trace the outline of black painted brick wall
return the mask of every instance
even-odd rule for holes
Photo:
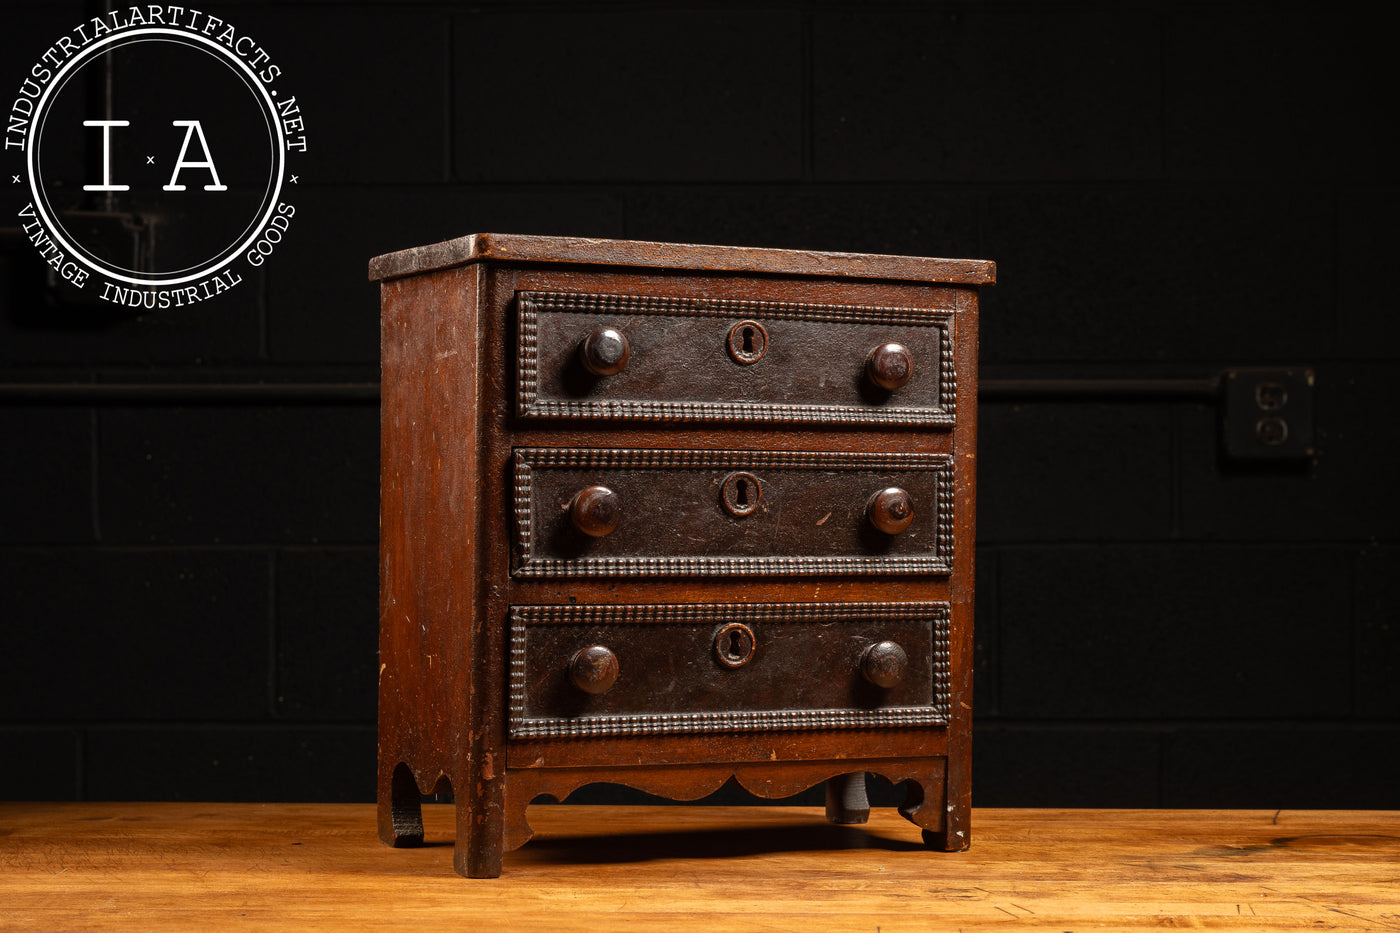
[[[1396,296],[1397,136],[1389,48],[1345,6],[1266,2],[699,3],[225,3],[217,10],[262,40],[291,77],[309,122],[311,161],[295,193],[296,227],[273,261],[222,300],[138,318],[46,308],[27,250],[0,253],[0,381],[362,381],[377,378],[377,292],[364,278],[370,255],[486,230],[992,258],[1001,282],[985,295],[982,352],[986,378],[1201,377],[1240,365],[1310,365],[1316,370],[1317,457],[1296,469],[1254,470],[1222,459],[1217,408],[1196,401],[1003,397],[982,404],[974,800],[980,805],[1400,807],[1400,526]],[[0,406],[0,737],[0,796],[63,799],[369,800],[373,795],[377,410],[369,404],[60,406],[10,401]],[[6,4],[0,62],[27,62],[83,15],[80,2]],[[12,218],[22,198],[0,185],[0,207]],[[591,789],[582,799],[637,799]]]

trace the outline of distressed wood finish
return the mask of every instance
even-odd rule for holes
[[[567,576],[705,576],[879,573],[949,573],[954,553],[953,458],[943,455],[824,454],[808,452],[643,450],[523,448],[515,452],[516,577]],[[576,492],[597,481],[618,492],[628,503],[616,528],[597,541],[582,539],[570,518],[570,503]],[[865,511],[872,495],[892,485],[916,494],[919,520],[895,536],[872,528]],[[727,516],[715,504],[724,479],[740,470],[766,505],[752,514]],[[677,533],[657,534],[658,521]]]
[[[968,852],[932,859],[921,848],[917,830],[891,811],[873,810],[864,826],[826,826],[818,808],[608,807],[535,806],[529,813],[539,832],[533,843],[506,856],[506,876],[490,884],[464,884],[450,873],[454,818],[449,806],[424,807],[425,847],[388,853],[368,830],[373,806],[153,803],[0,803],[0,929],[77,931],[306,930],[546,929],[563,933],[624,929],[707,932],[726,929],[831,931],[1000,930],[1018,926],[1048,930],[1388,930],[1400,923],[1400,812],[976,810],[977,844]]]
[[[699,798],[732,777],[761,796],[782,797],[834,778],[832,819],[849,823],[862,813],[862,771],[909,783],[905,812],[934,849],[967,847],[978,287],[994,280],[991,262],[482,234],[373,260],[370,275],[382,281],[382,429],[379,828],[383,842],[402,847],[422,842],[419,793],[451,789],[457,798],[456,870],[469,877],[496,877],[504,854],[530,838],[524,809],[536,795],[564,796],[585,782],[614,781],[676,799]]]
[[[519,297],[518,413],[523,417],[620,418],[744,422],[808,422],[833,424],[952,425],[957,383],[952,355],[951,316],[889,308],[756,301],[524,292]],[[597,366],[575,360],[579,334],[634,325],[637,315],[649,316],[631,330],[646,342],[628,350],[628,363],[602,377]],[[899,387],[897,402],[892,388],[858,379],[831,379],[833,373],[859,374],[872,348],[897,339],[921,363]]]
[[[511,612],[511,737],[630,735],[654,733],[721,733],[769,729],[858,728],[944,724],[948,722],[948,604],[887,603],[813,604],[803,603],[620,607],[517,607]],[[587,645],[618,646],[629,674],[616,688],[593,697],[575,688],[557,662]],[[862,649],[894,637],[915,657],[895,683],[883,688],[861,675]],[[800,658],[829,675],[811,678],[793,676],[792,659]],[[737,627],[748,641],[745,651],[728,652],[726,636]]]
[[[995,264],[989,261],[720,246],[509,234],[474,234],[448,241],[384,255],[370,261],[369,278],[381,281],[478,262],[539,263],[678,270],[717,269],[755,274],[810,275],[987,285],[995,282]]]

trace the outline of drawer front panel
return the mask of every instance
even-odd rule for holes
[[[785,729],[856,728],[944,725],[948,720],[949,688],[948,646],[950,610],[947,603],[570,606],[517,606],[511,608],[511,684],[509,727],[511,738],[644,735]],[[603,692],[590,693],[571,680],[572,661],[582,652],[602,647],[614,657],[613,679]],[[897,682],[880,687],[862,671],[868,651],[890,651],[888,643],[895,643],[906,657]],[[730,632],[737,627],[751,634],[750,655],[738,665],[722,657]]]
[[[522,417],[887,425],[952,425],[956,403],[952,311],[770,302],[521,291],[518,295],[517,413]],[[610,329],[624,336],[629,350],[622,363],[610,356],[607,376],[591,373],[579,355],[586,337]],[[906,349],[913,368],[898,388],[880,387],[867,372],[872,351],[894,343]]]
[[[951,458],[945,455],[802,452],[521,448],[514,457],[516,538],[512,558],[512,575],[522,577],[819,574],[844,573],[950,573],[953,559],[953,478]],[[871,499],[890,488],[905,493],[913,515],[901,531],[880,530]],[[580,500],[600,488],[612,496],[614,527],[602,532],[581,519]]]

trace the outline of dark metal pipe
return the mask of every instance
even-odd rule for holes
[[[0,384],[0,404],[37,404],[93,406],[112,405],[225,405],[368,404],[378,403],[381,389],[377,382],[335,382],[331,383],[221,383],[199,384],[175,383],[26,383]],[[1111,402],[1218,401],[1221,379],[1217,376],[1208,378],[1150,379],[985,379],[979,385],[979,400],[993,402],[1054,400]]]
[[[0,404],[105,406],[138,405],[292,405],[315,404],[378,404],[380,389],[378,382],[344,383],[269,384],[120,384],[64,383],[0,384]]]
[[[979,385],[979,401],[1041,400],[1108,401],[1190,401],[1215,402],[1220,396],[1221,376],[1204,378],[1169,378],[1147,379],[1113,378],[1087,379],[983,379]]]

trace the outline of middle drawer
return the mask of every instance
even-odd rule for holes
[[[514,453],[515,537],[511,571],[516,578],[605,576],[950,573],[953,559],[953,459],[944,454],[555,448],[519,448]]]

